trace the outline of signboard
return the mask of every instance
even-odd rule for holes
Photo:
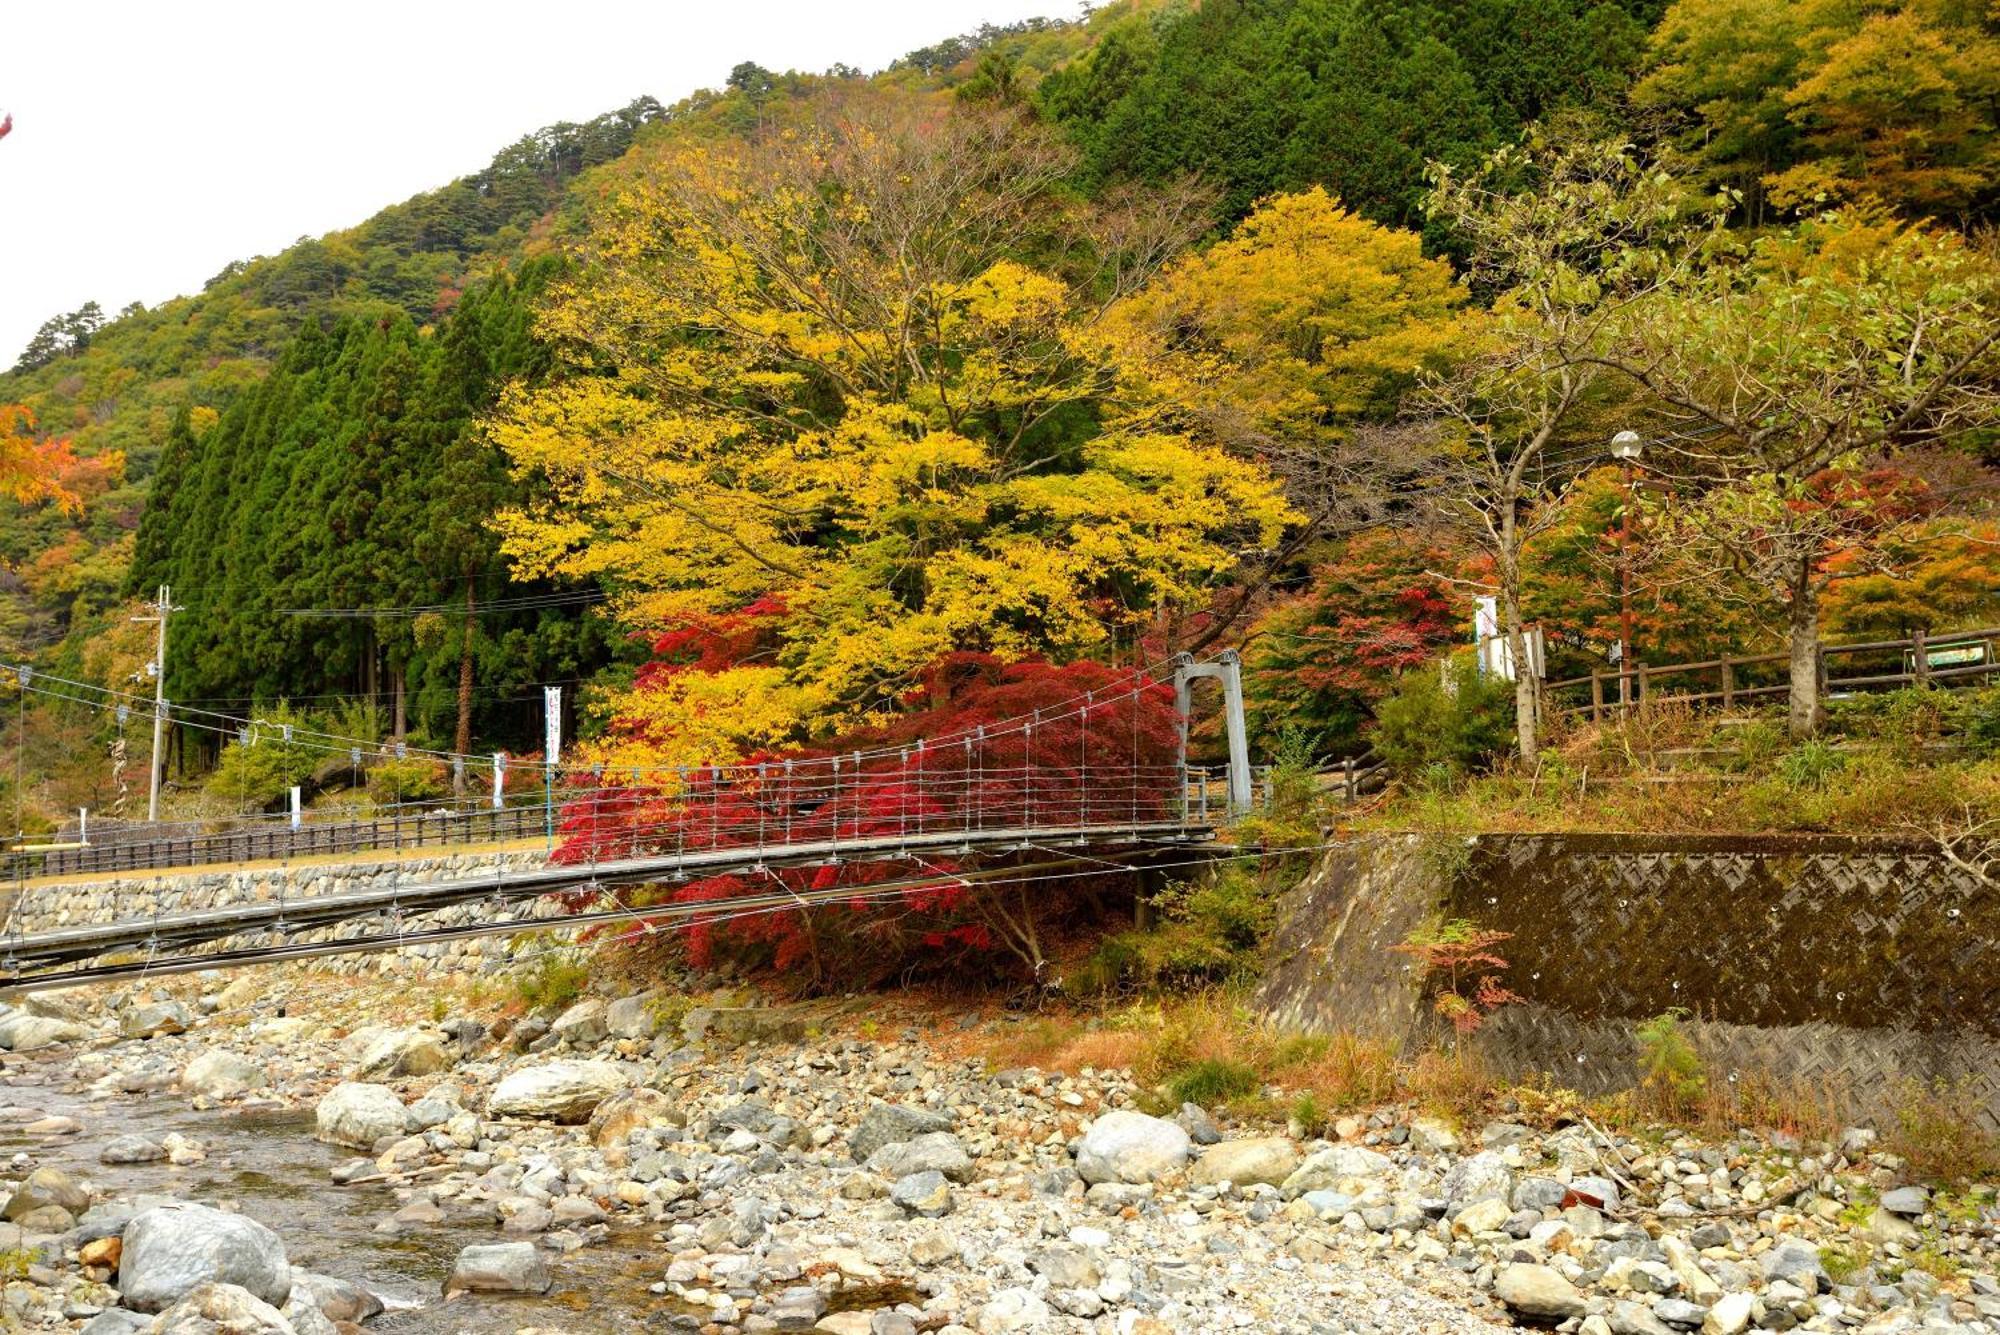
[[[562,720],[561,687],[544,687],[545,699],[545,765],[552,770],[559,763]]]

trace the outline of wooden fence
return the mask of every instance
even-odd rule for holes
[[[1789,654],[1775,653],[1652,666],[1641,663],[1624,670],[1596,670],[1588,675],[1543,683],[1545,708],[1549,714],[1589,715],[1594,721],[1617,715],[1621,710],[1667,701],[1731,708],[1765,698],[1783,698],[1789,694]],[[1822,646],[1816,669],[1821,701],[1847,694],[1916,685],[1975,686],[2000,673],[2000,627],[1929,636],[1920,632],[1908,638]]]

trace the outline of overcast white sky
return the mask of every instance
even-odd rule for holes
[[[736,62],[817,71],[839,62],[873,71],[907,51],[980,24],[1076,12],[1072,0],[629,0],[346,1],[342,3],[0,0],[0,113],[13,112],[14,132],[0,141],[0,370],[10,366],[42,320],[95,298],[109,315],[136,298],[150,305],[195,290],[233,259],[276,252],[298,238],[356,224],[383,207],[482,167],[496,150],[525,133],[560,120],[582,121],[648,93],[667,105],[697,88],[720,86]]]

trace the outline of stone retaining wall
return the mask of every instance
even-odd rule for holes
[[[1286,902],[1260,1002],[1279,1021],[1309,1029],[1348,1028],[1407,1045],[1429,1040],[1432,1016],[1408,957],[1387,950],[1427,916],[1462,917],[1507,933],[1505,984],[1526,1001],[1506,1009],[1478,1035],[1483,1052],[1505,1075],[1543,1078],[1594,1094],[1630,1086],[1637,1071],[1636,1025],[1675,1007],[1686,1009],[1685,1028],[1715,1079],[1801,1082],[1878,1113],[1906,1081],[1964,1083],[2000,1129],[2000,891],[1919,842],[1801,836],[1501,835],[1463,841],[1432,835],[1360,839],[1336,848]]]
[[[370,862],[126,874],[115,878],[27,886],[6,896],[7,932],[30,933],[92,924],[292,900],[453,879],[501,870],[545,866],[544,854],[485,852]],[[511,952],[509,936],[500,934],[399,948],[393,951],[324,957],[318,966],[338,972],[413,976],[445,959],[472,970],[504,964]],[[497,917],[489,903],[455,905],[405,920],[408,927],[460,925]],[[381,932],[384,923],[373,917],[295,936],[302,941],[341,939]],[[538,900],[497,916],[500,921],[521,923],[523,928],[565,912],[557,902]],[[243,938],[230,938],[201,948],[210,952],[252,944]]]

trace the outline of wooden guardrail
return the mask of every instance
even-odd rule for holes
[[[1669,700],[1693,704],[1719,704],[1725,709],[1764,697],[1783,697],[1789,693],[1787,653],[1771,653],[1660,665],[1635,664],[1631,669],[1595,670],[1588,675],[1543,683],[1543,693],[1551,714],[1587,715],[1598,721],[1626,709]],[[1932,636],[1920,632],[1908,638],[1821,646],[1816,673],[1820,699],[1851,692],[1920,685],[1971,686],[2000,675],[2000,626]],[[1587,688],[1587,699],[1578,703],[1557,703],[1558,692],[1580,694]],[[1764,680],[1772,664],[1780,668],[1775,682]],[[1674,681],[1705,687],[1701,689],[1673,689]],[[1836,669],[1839,662],[1855,669],[1843,675]]]

